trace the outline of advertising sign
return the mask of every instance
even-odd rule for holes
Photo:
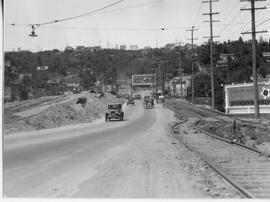
[[[228,91],[228,96],[229,106],[243,106],[254,105],[254,92],[253,85],[246,85],[248,86],[244,86],[233,88],[229,88]],[[259,93],[259,104],[262,105],[270,105],[270,84],[260,84],[258,85]]]
[[[153,74],[142,74],[138,75],[132,75],[132,86],[150,86],[154,84],[155,79],[155,75]]]

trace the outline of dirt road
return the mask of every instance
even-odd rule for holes
[[[121,122],[116,121],[105,123],[103,119],[89,124],[83,124],[39,131],[28,132],[4,137],[4,195],[8,197],[59,197],[130,198],[229,198],[237,195],[212,172],[208,170],[197,157],[176,141],[169,135],[168,124],[174,119],[173,114],[160,105],[151,110],[144,110],[141,101],[136,101],[136,105],[127,107],[125,111],[125,121]]]

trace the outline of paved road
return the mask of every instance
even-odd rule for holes
[[[65,127],[58,129],[7,136],[4,140],[4,194],[9,197],[26,196],[30,197],[49,196],[59,191],[59,186],[71,189],[64,192],[73,191],[77,184],[89,177],[93,174],[93,166],[111,157],[112,153],[117,152],[122,149],[122,145],[124,145],[138,135],[148,130],[156,120],[156,114],[154,110],[144,110],[141,102],[137,102],[135,106],[129,106],[126,110],[126,117],[124,122],[120,122],[114,121],[106,123],[102,120],[92,124],[84,124],[74,127]]]

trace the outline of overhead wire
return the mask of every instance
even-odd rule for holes
[[[165,1],[163,0],[156,0],[152,1],[143,3],[135,4],[130,6],[126,6],[121,8],[106,10],[107,11],[102,10],[104,11],[93,12],[92,10],[93,13],[87,15],[89,16],[102,14],[109,13],[122,10],[126,10],[127,9],[139,7],[153,4],[158,3],[162,1]],[[9,23],[6,25],[17,26],[28,26],[33,24],[19,24],[13,23]]]
[[[75,19],[84,17],[98,12],[114,6],[124,1],[125,0],[120,0],[118,1],[103,7],[86,13],[79,15],[71,17],[59,19],[60,20],[56,20],[40,23],[34,24],[30,24],[28,25],[33,25],[38,26],[38,27],[42,25],[46,25],[56,23],[62,22]]]
[[[236,18],[240,13],[238,12],[235,13],[235,15],[230,15],[233,17],[229,18],[227,17],[232,13],[230,12],[225,16],[225,18],[224,22],[225,22],[227,21],[228,23],[229,24],[234,22]],[[231,11],[232,9],[237,8],[237,6],[240,2],[237,0],[236,3],[237,4],[232,4],[232,7],[228,10]],[[227,26],[225,26],[225,27],[221,29],[218,33],[218,35],[222,35],[221,34],[225,29],[226,31]],[[228,22],[227,20],[228,18],[229,20]]]

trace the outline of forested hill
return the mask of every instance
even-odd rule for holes
[[[43,65],[49,67],[48,72],[51,74],[64,76],[68,74],[76,74],[82,76],[82,71],[84,76],[89,72],[96,79],[102,79],[106,83],[111,83],[115,82],[117,75],[121,74],[129,77],[132,74],[150,73],[154,63],[160,61],[165,61],[168,63],[162,67],[166,71],[171,72],[176,76],[179,65],[179,55],[181,52],[182,64],[185,73],[191,73],[191,54],[190,45],[184,45],[180,50],[178,46],[174,49],[156,49],[132,51],[105,49],[92,52],[89,50],[75,50],[60,51],[56,49],[48,51],[33,53],[29,51],[9,52],[5,52],[5,62],[10,60],[10,65],[5,67],[5,82],[6,84],[15,79],[21,73],[31,73],[35,79],[36,67]],[[231,78],[230,79],[231,82],[239,82],[248,81],[252,73],[251,69],[251,43],[243,41],[241,38],[237,41],[231,41],[220,43],[215,45],[215,62],[220,59],[219,57],[221,53],[234,53],[236,60],[230,61],[229,66],[225,71],[230,71]],[[258,71],[263,75],[270,74],[270,68],[262,56],[262,52],[270,52],[270,42],[260,39],[258,43]],[[209,49],[209,44],[194,47],[197,54],[196,60],[204,67],[208,67],[210,62]],[[227,73],[220,69],[216,69],[217,79],[224,83],[228,82]]]

